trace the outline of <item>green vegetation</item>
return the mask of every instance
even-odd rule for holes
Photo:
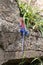
[[[18,1],[18,2],[20,10],[20,14],[24,19],[25,23],[27,27],[27,28],[31,28],[35,30],[35,31],[39,30],[43,35],[43,20],[39,14],[39,12],[38,14],[39,10],[38,7],[33,7],[29,4],[23,2],[19,0]]]
[[[35,58],[29,62],[25,59],[24,59],[17,65],[43,65],[43,61],[39,58]]]
[[[22,16],[27,27],[27,28],[31,28],[35,30],[36,31],[40,31],[43,36],[43,19],[39,14],[39,8],[37,7],[32,7],[30,4],[22,2],[23,1],[18,0],[18,4],[20,9],[20,16]],[[34,58],[30,64],[31,65],[42,65],[42,62],[40,58],[35,58],[35,60]],[[24,65],[25,61],[25,59],[23,60],[18,64],[20,65]]]
[[[32,60],[31,65],[43,65],[42,60],[40,58],[36,58]]]
[[[39,14],[39,8],[37,7],[32,7],[30,4],[22,2],[23,1],[18,0],[18,4],[20,9],[20,15],[22,16],[27,27],[27,28],[31,28],[35,30],[36,31],[40,31],[43,36],[43,19]],[[30,64],[31,65],[43,65],[43,63],[40,58],[35,58],[35,60],[34,58]],[[25,61],[25,58],[23,61],[18,64],[20,65],[24,65]]]

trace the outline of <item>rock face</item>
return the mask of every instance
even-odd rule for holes
[[[0,65],[8,61],[9,60],[14,59],[18,59],[23,58],[23,55],[28,58],[35,57],[39,57],[43,56],[43,46],[42,42],[43,44],[43,39],[40,34],[39,32],[35,32],[31,30],[30,31],[30,35],[29,36],[24,38],[24,47],[22,43],[22,38],[18,31],[14,28],[16,28],[18,24],[19,14],[20,13],[19,9],[17,5],[17,2],[14,0],[0,0]],[[24,52],[23,54],[22,48],[25,48],[23,49],[24,51]]]

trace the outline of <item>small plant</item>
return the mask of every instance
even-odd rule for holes
[[[27,28],[31,28],[35,30],[39,30],[43,35],[43,19],[41,19],[41,17],[38,12],[39,11],[37,7],[33,7],[29,4],[23,2],[19,0],[18,1],[19,6],[20,10],[20,13],[21,15],[24,19],[25,25],[26,23]]]
[[[43,65],[43,64],[40,58],[37,58],[33,59],[30,65]]]
[[[33,29],[39,30],[41,33],[43,37],[43,20],[38,21],[40,22],[35,22],[35,26],[34,24]]]

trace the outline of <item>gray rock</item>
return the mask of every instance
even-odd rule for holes
[[[39,36],[41,36],[41,34],[39,32],[34,32],[33,30],[30,30],[30,35],[27,37],[24,38],[24,43],[22,44],[22,40],[21,39],[22,39],[21,34],[18,32],[16,28],[18,26],[19,13],[20,12],[16,2],[15,2],[15,0],[0,0],[0,47],[1,49],[0,49],[0,63],[2,64],[3,63],[7,62],[8,60],[11,60],[11,59],[20,59],[20,58],[23,58],[23,52],[24,52],[24,54],[26,58],[30,58],[30,57],[37,57],[38,56],[39,57],[39,56],[43,56],[43,44],[42,43],[43,43],[43,38],[39,38]],[[22,50],[23,47],[23,44],[24,44],[24,49]],[[37,36],[38,36],[38,39]],[[14,2],[13,1],[14,1]],[[32,36],[33,35],[33,36]],[[24,50],[24,51],[23,51]],[[3,62],[4,61],[4,62]],[[2,63],[1,62],[2,62]]]

